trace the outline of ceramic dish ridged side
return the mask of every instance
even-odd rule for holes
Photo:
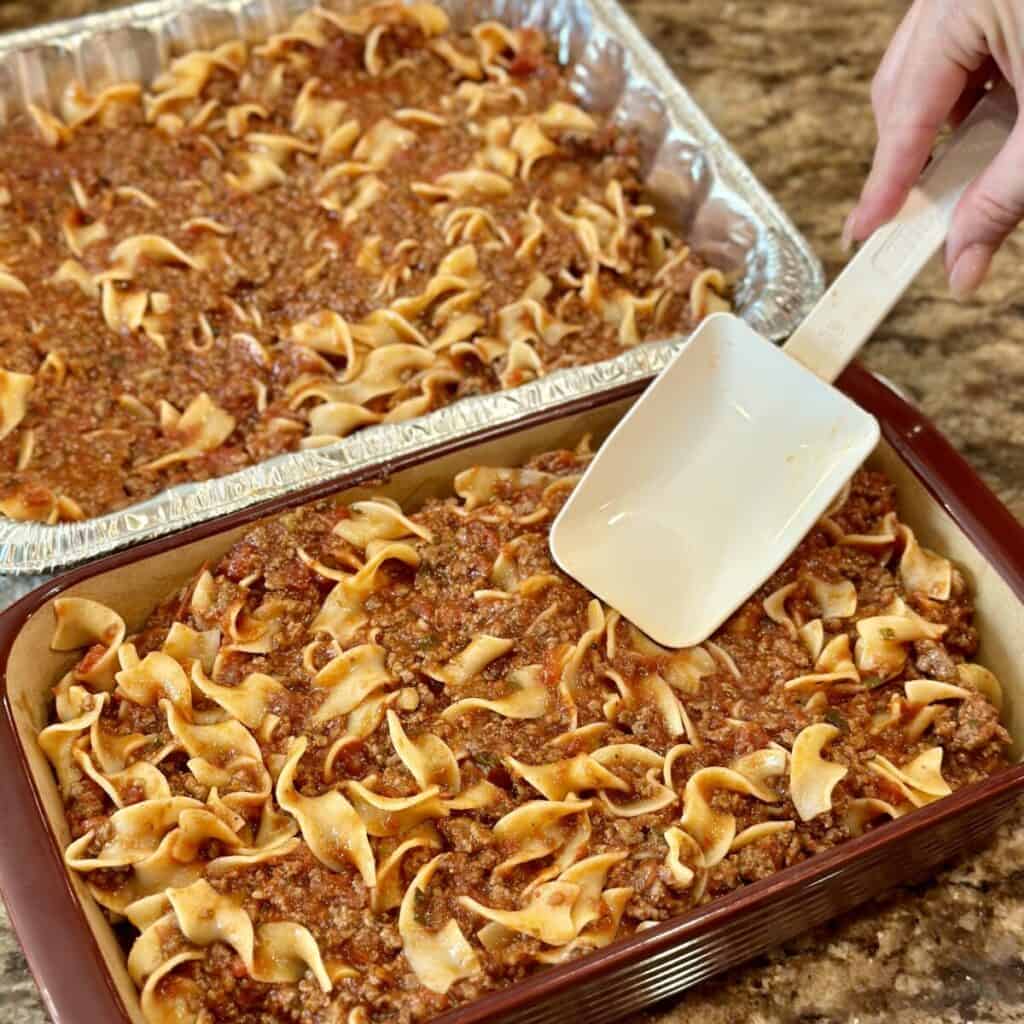
[[[581,103],[639,131],[644,155],[647,186],[663,216],[681,229],[699,252],[739,278],[735,309],[757,331],[778,341],[787,336],[823,290],[822,268],[794,227],[713,127],[615,0],[446,0],[442,4],[460,27],[492,17],[511,25],[535,24],[548,34],[570,72]],[[412,422],[371,428],[327,448],[287,454],[219,479],[178,486],[123,510],[79,523],[51,525],[0,520],[0,572],[21,574],[47,572],[253,504],[306,483],[329,480],[345,472],[453,438],[521,421],[539,409],[556,409],[568,400],[652,377],[665,366],[682,339],[648,344],[600,364],[562,371],[508,392],[468,399]],[[251,40],[267,36],[311,4],[306,0],[225,0],[197,6],[190,0],[159,0],[0,38],[0,96],[8,112],[30,102],[49,107],[70,81],[78,79],[92,91],[116,80],[151,80],[173,55],[238,36]]]
[[[223,523],[208,523],[69,573],[0,616],[0,668],[4,684],[0,714],[0,802],[20,824],[0,844],[0,886],[31,967],[56,1024],[141,1023],[138,1002],[114,934],[79,880],[70,878],[60,858],[67,835],[61,801],[49,767],[36,742],[37,729],[46,721],[50,682],[66,668],[68,656],[49,650],[55,596],[87,596],[118,608],[132,629],[142,623],[158,599],[182,584],[203,563],[218,557],[257,519],[331,493],[352,499],[371,490],[415,505],[428,496],[448,492],[453,473],[474,463],[511,464],[539,451],[569,444],[587,431],[600,441],[639,390],[632,386],[604,399],[593,396],[576,402],[553,419],[540,411],[521,430],[505,429],[486,442],[456,438],[419,455],[401,457],[389,482],[373,482],[373,470],[349,474],[330,486],[314,487],[234,515]],[[679,992],[897,884],[921,880],[943,862],[977,848],[1008,815],[1024,789],[1024,764],[1014,766],[846,843],[664,923],[443,1015],[436,1024],[478,1024],[485,1021],[552,1022],[568,1019],[605,1022]],[[930,425],[879,382],[856,367],[845,376],[843,390],[881,421],[884,440],[869,462],[894,481],[903,517],[923,543],[951,557],[966,575],[975,598],[981,645],[979,656],[1004,683],[1004,721],[1014,740],[1014,759],[1024,750],[1024,676],[1017,651],[1024,622],[1024,530]]]

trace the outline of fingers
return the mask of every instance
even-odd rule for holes
[[[872,167],[858,203],[843,229],[844,243],[864,239],[898,212],[927,162],[939,130],[948,119],[956,126],[963,120],[994,74],[1024,88],[1024,20],[1018,0],[995,0],[973,4],[942,0],[915,0],[896,33],[872,83],[872,100],[879,136]],[[946,265],[953,293],[961,298],[974,290],[983,278],[997,248],[1024,217],[1024,113],[1009,141],[987,170],[970,186],[958,205],[946,247]]]
[[[893,88],[905,58],[910,40],[917,22],[922,15],[927,0],[915,0],[898,27],[874,76],[871,87],[871,101],[877,125],[882,123],[889,111],[887,99]]]
[[[903,52],[894,71],[887,67],[876,97],[876,113],[879,135],[872,168],[857,206],[848,219],[844,234],[844,241],[862,240],[897,213],[926,163],[939,130],[946,121],[966,86],[970,72],[977,68],[968,67],[954,56],[961,50],[949,46],[942,36],[944,21],[930,16],[931,12],[915,7],[913,20],[907,36],[899,42]]]
[[[969,188],[958,205],[946,244],[946,267],[954,296],[961,299],[972,293],[984,278],[995,252],[1005,239],[1024,218],[1024,118],[1020,118],[1010,138],[991,165]]]

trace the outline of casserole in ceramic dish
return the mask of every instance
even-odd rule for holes
[[[573,445],[584,432],[601,438],[634,397],[633,391],[601,402],[591,398],[570,409],[542,415],[523,431],[494,430],[486,440],[452,442],[424,457],[409,456],[378,467],[375,481],[352,477],[326,489],[311,488],[282,500],[68,574],[20,602],[4,616],[1,639],[5,661],[5,711],[0,742],[6,761],[0,792],[23,828],[6,836],[0,860],[0,882],[34,972],[56,1021],[142,1020],[140,1007],[117,940],[84,886],[69,879],[60,856],[69,839],[57,786],[35,738],[47,721],[50,691],[72,660],[50,649],[56,599],[87,598],[115,609],[134,632],[161,600],[220,558],[259,519],[345,489],[345,499],[385,494],[413,509],[428,497],[448,494],[453,476],[472,465],[517,465],[536,453]],[[680,990],[892,885],[924,874],[982,840],[1009,811],[1024,778],[1024,770],[1013,762],[988,778],[720,898],[452,1010],[443,1019],[466,1021],[486,1020],[610,1019]],[[1011,646],[1022,625],[1021,529],[933,429],[875,379],[855,367],[843,378],[846,392],[881,420],[885,439],[870,462],[895,482],[901,516],[921,544],[954,559],[974,595],[981,644],[977,657],[1001,679],[1003,690],[1003,720],[1011,736],[1014,761],[1024,734],[1020,673]],[[49,938],[56,932],[63,937],[58,955]]]

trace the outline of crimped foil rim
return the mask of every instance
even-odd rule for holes
[[[604,362],[557,372],[512,390],[464,399],[412,421],[366,428],[326,448],[287,453],[220,478],[176,485],[140,503],[78,523],[44,524],[0,519],[0,573],[14,575],[47,573],[231,512],[298,487],[328,481],[344,471],[366,468],[399,454],[418,451],[456,437],[470,436],[489,426],[513,422],[579,398],[657,375],[686,338],[644,344]],[[715,128],[616,0],[530,0],[543,15],[521,17],[523,0],[491,0],[482,12],[474,1],[439,0],[450,13],[473,18],[499,17],[513,24],[543,20],[567,57],[568,37],[584,15],[621,49],[624,72],[638,91],[653,89],[664,107],[669,126],[662,145],[676,135],[697,144],[711,166],[713,187],[747,209],[759,226],[759,257],[767,264],[767,286],[748,296],[745,317],[753,327],[777,342],[789,334],[824,289],[823,268],[793,224]],[[18,82],[7,81],[8,90],[17,86],[23,101],[47,86],[30,68],[32,52],[48,46],[77,59],[83,46],[98,35],[138,26],[167,44],[162,29],[184,15],[197,20],[220,13],[232,16],[236,29],[251,38],[279,29],[288,18],[313,5],[298,0],[208,0],[200,6],[188,0],[151,0],[131,6],[23,31],[0,38],[0,61],[15,62]],[[263,17],[263,32],[246,32],[243,25],[256,6]],[[0,604],[28,581],[0,581]],[[627,85],[618,96],[619,103],[630,94]],[[172,55],[161,45],[160,60]]]

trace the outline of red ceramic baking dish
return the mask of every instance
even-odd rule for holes
[[[8,818],[0,837],[0,888],[50,1014],[57,1024],[112,1024],[143,1019],[120,945],[88,893],[64,868],[61,852],[68,839],[59,794],[34,737],[46,720],[49,692],[72,656],[49,651],[55,597],[72,594],[94,598],[119,610],[131,628],[140,625],[157,601],[189,578],[204,561],[218,557],[254,521],[327,494],[349,493],[370,486],[411,504],[447,490],[454,472],[475,462],[517,462],[534,452],[574,442],[587,431],[600,441],[643,386],[629,386],[618,392],[541,413],[523,429],[498,428],[472,441],[461,439],[375,467],[371,481],[366,472],[277,499],[69,572],[21,600],[0,618],[0,664],[3,668],[3,699],[0,720],[0,802]],[[607,1021],[677,993],[899,883],[917,879],[984,842],[1009,813],[1024,787],[1024,765],[1016,763],[1001,773],[710,904],[436,1018],[439,1024],[469,1024],[482,1021]],[[968,576],[976,596],[982,660],[1000,676],[1006,695],[1005,722],[1013,737],[1015,762],[1024,746],[1024,673],[1018,656],[1024,628],[1024,530],[932,426],[883,383],[855,365],[843,376],[842,389],[882,423],[883,441],[871,459],[896,482],[902,516],[923,542],[955,560]]]

